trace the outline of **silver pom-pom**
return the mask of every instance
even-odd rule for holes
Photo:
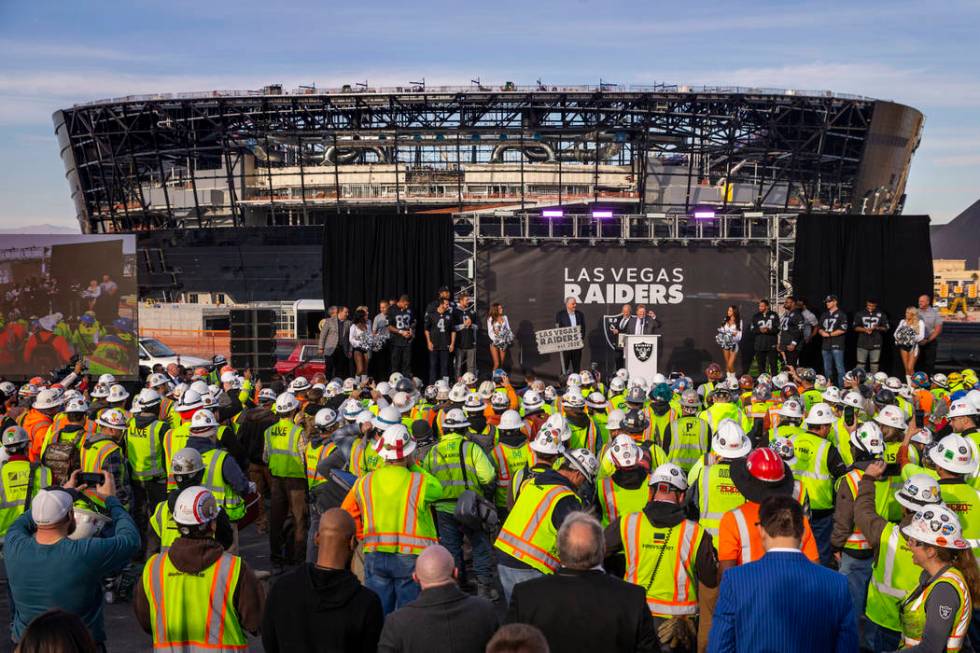
[[[514,339],[514,335],[509,327],[505,325],[500,325],[499,328],[495,328],[491,336],[491,342],[493,346],[499,349],[508,349],[512,344]]]
[[[737,348],[738,344],[733,333],[724,329],[719,329],[715,338],[717,344],[724,350],[733,351]]]
[[[894,332],[894,339],[897,345],[910,348],[915,346],[918,341],[918,335],[916,330],[912,327],[908,325],[902,325]]]

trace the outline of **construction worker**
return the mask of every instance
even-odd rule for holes
[[[710,405],[698,415],[708,423],[713,432],[717,431],[719,423],[724,419],[730,419],[738,423],[745,431],[746,419],[742,412],[736,404],[732,402],[732,392],[725,384],[718,384],[709,395]]]
[[[30,507],[31,502],[37,491],[52,485],[52,475],[50,470],[42,465],[30,463],[28,455],[30,440],[26,430],[15,424],[4,429],[0,441],[7,458],[0,468],[0,542],[11,524]]]
[[[503,413],[511,408],[512,404],[515,409],[518,405],[518,401],[515,393],[513,403],[509,394],[502,389],[496,389],[491,394],[488,401],[488,405],[484,412],[483,416],[486,423],[492,427],[496,427],[499,423],[501,417]],[[512,388],[509,392],[513,393]]]
[[[969,478],[977,472],[978,461],[969,440],[958,434],[951,434],[944,437],[933,447],[929,450],[929,457],[934,464],[939,477],[939,485],[943,503],[957,514],[965,538],[970,542],[975,554],[980,552],[980,492],[970,484]]]
[[[720,382],[724,375],[720,365],[716,363],[710,363],[705,370],[705,374],[707,378],[706,382],[697,387],[697,392],[702,401],[702,405],[707,406],[711,395]]]
[[[913,517],[910,523],[901,528],[901,532],[909,539],[915,564],[923,570],[923,579],[917,588],[902,602],[901,620],[902,624],[903,648],[911,650],[925,643],[925,637],[938,639],[937,646],[949,651],[959,651],[964,645],[973,613],[972,596],[980,595],[980,581],[977,570],[977,561],[962,531],[957,515],[945,505],[929,506]]]
[[[801,427],[804,415],[802,405],[797,399],[790,399],[783,402],[782,404],[775,412],[778,417],[776,424],[770,428],[769,439],[771,441],[777,438],[787,438],[791,439],[806,431]]]
[[[612,474],[598,479],[597,491],[599,504],[601,508],[601,522],[604,528],[621,516],[642,510],[649,500],[648,482],[650,466],[642,451],[627,434],[621,434],[612,439],[605,451],[604,456],[609,458],[615,469]]]
[[[717,565],[710,535],[695,522],[687,519],[684,508],[687,485],[685,472],[677,465],[666,463],[654,470],[649,480],[650,501],[640,511],[624,514],[610,524],[605,533],[607,556],[622,549],[626,562],[625,580],[645,589],[647,603],[660,635],[661,651],[692,651],[695,637],[693,617],[698,613],[698,584],[712,588],[717,587]]]
[[[195,412],[203,408],[205,404],[200,393],[193,389],[187,387],[180,395],[179,400],[174,409],[177,424],[171,423],[171,428],[164,436],[164,459],[167,471],[167,486],[168,492],[176,487],[176,483],[172,476],[171,464],[173,453],[187,446],[190,430],[190,422]]]
[[[661,383],[654,386],[649,394],[650,404],[649,418],[651,423],[651,437],[663,450],[668,451],[671,445],[671,425],[675,420],[677,416],[670,403],[673,398],[673,392],[666,383]]]
[[[528,438],[524,432],[525,424],[517,410],[508,410],[502,416],[497,430],[498,440],[491,452],[496,469],[497,484],[494,498],[499,520],[502,524],[508,512],[508,496],[512,480],[519,470],[527,465],[529,457],[529,445]]]
[[[696,391],[692,389],[682,391],[680,398],[680,414],[670,424],[668,460],[682,469],[686,476],[696,462],[709,451],[711,440],[711,429],[707,422],[700,418],[697,414],[700,408],[700,404]]]
[[[465,400],[463,409],[467,426],[466,436],[486,453],[491,450],[497,438],[497,427],[487,421],[486,411],[488,407],[486,402],[478,393],[469,393]],[[443,415],[444,425],[448,411]],[[494,394],[492,389],[489,394]]]
[[[688,475],[688,484],[692,491],[688,496],[688,502],[699,516],[698,522],[713,538],[717,538],[721,517],[727,512],[743,504],[745,499],[732,482],[729,467],[734,460],[745,457],[751,449],[751,443],[739,424],[732,420],[726,419],[720,422],[712,438],[711,450],[698,460]]]
[[[221,511],[215,498],[205,487],[193,486],[182,491],[175,503],[173,514],[180,534],[168,550],[152,555],[145,565],[134,603],[137,618],[144,630],[152,634],[154,650],[183,651],[226,651],[245,650],[248,646],[246,631],[256,634],[259,629],[264,601],[264,592],[254,573],[241,557],[226,552],[215,539],[217,518]]]
[[[86,438],[80,449],[80,463],[82,472],[91,473],[108,473],[114,476],[116,495],[122,505],[130,507],[131,491],[127,461],[123,452],[124,438],[128,425],[125,415],[116,408],[106,408],[96,422],[96,433]],[[85,494],[98,505],[102,506],[93,488]]]
[[[824,401],[821,391],[815,387],[815,383],[817,375],[814,369],[810,368],[798,368],[796,372],[796,376],[799,382],[799,391],[804,413],[808,414],[813,405]]]
[[[207,488],[219,503],[219,507],[226,513],[233,524],[244,517],[246,510],[245,498],[255,491],[255,487],[249,480],[233,456],[217,443],[218,423],[214,413],[208,409],[201,409],[194,414],[191,421],[190,435],[187,446],[198,451],[201,455],[205,468],[205,475],[201,485]]]
[[[537,435],[529,442],[527,463],[513,474],[508,493],[508,508],[512,509],[524,485],[538,475],[550,469],[555,469],[564,450],[563,440],[566,436],[564,430],[564,420],[559,424],[551,422],[550,417],[548,422],[539,430]]]
[[[60,429],[47,432],[41,451],[41,462],[52,471],[54,484],[62,485],[69,480],[71,472],[80,467],[80,448],[87,438],[94,434],[96,429],[96,421],[87,419],[88,404],[84,399],[75,397],[66,402],[64,413],[67,421]]]
[[[508,604],[515,584],[554,572],[560,563],[557,557],[557,531],[568,514],[583,507],[577,492],[583,485],[593,482],[598,464],[593,454],[584,448],[565,453],[557,469],[550,468],[542,471],[524,485],[495,542],[499,578]],[[559,446],[554,431],[546,427],[539,431],[538,440],[548,440],[554,450]]]
[[[908,540],[901,534],[900,527],[908,524],[915,513],[942,502],[937,480],[927,475],[917,474],[909,477],[893,499],[903,507],[903,515],[900,521],[890,521],[881,516],[876,509],[876,487],[884,476],[886,465],[883,461],[875,461],[866,468],[858,487],[858,495],[854,503],[854,525],[861,531],[874,553],[871,581],[867,587],[867,596],[862,629],[862,649],[874,651],[889,651],[899,649],[901,640],[900,604],[918,585],[922,570],[915,566]]]
[[[968,400],[965,398],[954,401],[950,406],[947,415],[949,430],[968,439],[973,447],[975,458],[980,450],[980,434],[977,430],[977,408]],[[980,485],[980,481],[974,478],[974,485]]]
[[[145,541],[150,516],[156,505],[166,498],[166,472],[163,453],[165,435],[169,428],[168,424],[159,419],[159,407],[162,397],[154,390],[145,388],[139,393],[133,407],[134,415],[128,422],[125,449],[131,472],[133,500],[131,513]]]
[[[544,402],[540,394],[533,390],[527,390],[522,397],[521,404],[521,414],[526,424],[528,439],[531,440],[536,436],[538,431],[550,415],[544,409]]]
[[[627,406],[626,402],[627,384],[626,380],[619,376],[615,376],[610,380],[609,387],[609,395],[608,399],[610,406],[614,409],[625,411]]]
[[[443,434],[421,462],[421,466],[438,480],[443,488],[443,496],[435,502],[436,522],[440,543],[452,553],[458,570],[464,574],[463,549],[463,538],[468,539],[471,545],[478,595],[493,601],[499,598],[494,586],[493,570],[489,538],[484,530],[470,527],[456,518],[457,500],[464,491],[471,488],[479,494],[484,494],[484,490],[495,487],[496,473],[491,461],[480,447],[465,437],[470,424],[463,412],[458,409],[452,409],[444,413],[442,427]]]
[[[385,463],[357,480],[340,506],[354,518],[364,551],[364,585],[380,596],[385,615],[415,599],[421,589],[412,579],[415,559],[422,550],[438,541],[436,527],[431,514],[432,503],[443,497],[443,488],[437,479],[415,463],[416,443],[404,425],[398,424],[389,427],[382,433],[378,453]]]
[[[811,524],[820,554],[820,564],[830,567],[835,564],[830,543],[833,528],[834,488],[838,478],[842,477],[847,471],[839,452],[827,439],[833,424],[836,420],[829,406],[823,403],[816,403],[807,415],[805,423],[806,431],[792,438],[796,460],[792,467],[793,472],[802,482],[809,498],[811,511]]]
[[[283,392],[276,398],[275,408],[278,421],[266,429],[264,436],[263,460],[268,464],[271,478],[271,494],[269,534],[271,559],[276,565],[298,564],[305,560],[306,533],[306,478],[305,461],[301,448],[301,442],[304,438],[303,427],[296,422],[303,417],[297,415],[301,404],[291,392]],[[285,542],[285,531],[287,515],[292,517],[293,539]]]
[[[884,442],[881,430],[875,422],[867,422],[850,433],[851,444],[854,460],[837,488],[831,539],[831,546],[839,564],[839,571],[847,577],[849,591],[857,616],[864,613],[868,585],[872,573],[873,559],[872,547],[860,529],[855,526],[854,513],[854,503],[858,494],[860,481],[869,465],[877,460],[881,460],[884,453]],[[887,478],[875,483],[875,506],[879,515],[886,519],[897,521],[901,515],[901,506],[897,503],[894,511],[889,510],[893,501],[890,483]]]
[[[29,409],[20,424],[28,434],[30,439],[29,456],[32,463],[40,460],[41,451],[45,435],[48,429],[52,425],[54,416],[58,413],[63,403],[63,399],[58,390],[51,388],[45,388],[38,393]]]
[[[333,435],[338,429],[340,425],[340,418],[332,408],[321,408],[314,416],[313,429],[310,434],[309,442],[304,453],[306,477],[309,493],[309,524],[306,551],[306,561],[310,563],[315,561],[317,553],[316,534],[319,529],[319,521],[322,514],[315,490],[328,480],[319,470],[321,463],[327,459],[338,447],[332,440]]]
[[[596,454],[602,446],[598,427],[585,411],[585,399],[579,390],[569,389],[562,397],[562,408],[571,436],[566,446],[571,449],[585,448]]]
[[[596,426],[598,430],[598,440],[603,444],[611,440],[607,425],[608,419],[609,403],[601,392],[593,391],[585,398],[586,408],[586,413]]]

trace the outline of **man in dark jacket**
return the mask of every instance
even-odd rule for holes
[[[457,571],[451,553],[440,545],[431,545],[418,556],[413,576],[423,589],[416,600],[388,616],[381,634],[378,650],[387,653],[424,653],[437,650],[449,653],[481,653],[500,624],[492,604],[485,599],[466,595],[456,584]]]
[[[766,372],[772,375],[777,374],[776,353],[777,336],[780,326],[780,320],[778,315],[771,310],[769,300],[761,299],[758,303],[758,312],[753,315],[750,322],[750,330],[753,335],[753,347],[754,355],[760,373]]]
[[[248,472],[249,480],[256,484],[256,490],[261,497],[269,496],[271,481],[268,467],[263,461],[264,431],[277,422],[276,416],[271,410],[276,397],[275,392],[264,388],[258,395],[259,406],[246,409],[242,416],[238,433],[238,439],[248,458]],[[258,513],[256,527],[259,533],[267,533],[268,521],[264,499],[257,502]]]
[[[282,576],[270,591],[261,628],[263,645],[266,653],[301,651],[319,652],[336,651],[376,652],[384,618],[379,596],[361,585],[349,568],[356,541],[354,520],[343,510],[334,507],[321,516],[317,538],[318,561],[301,565]]]
[[[596,519],[584,513],[574,512],[568,516],[559,531],[557,541],[561,565],[555,574],[519,583],[514,588],[506,619],[507,623],[528,623],[542,630],[552,651],[659,651],[660,647],[653,619],[647,606],[644,589],[607,574],[600,568],[604,557],[603,529]]]

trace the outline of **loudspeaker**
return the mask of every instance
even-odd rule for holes
[[[270,309],[232,309],[230,313],[230,337],[231,363],[236,369],[242,370],[249,368],[263,380],[267,380],[275,370],[275,312]]]

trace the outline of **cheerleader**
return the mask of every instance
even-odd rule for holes
[[[349,332],[349,341],[353,354],[355,369],[355,375],[358,380],[362,379],[367,373],[369,353],[370,350],[368,340],[371,333],[371,329],[367,319],[367,310],[364,308],[358,308],[355,312]]]
[[[719,339],[726,341],[726,344],[722,344],[722,352],[728,378],[735,380],[735,366],[740,340],[742,336],[742,322],[739,309],[736,305],[730,305],[727,309],[724,321],[719,329]]]
[[[507,316],[503,312],[502,304],[494,302],[491,306],[488,316],[487,325],[487,331],[490,338],[490,352],[493,370],[502,368],[506,355],[506,345],[498,347],[511,331]]]
[[[911,306],[906,308],[904,318],[900,322],[895,332],[895,337],[899,350],[908,383],[914,373],[919,350],[919,343],[925,339],[925,326],[923,320],[921,320],[917,309]]]

